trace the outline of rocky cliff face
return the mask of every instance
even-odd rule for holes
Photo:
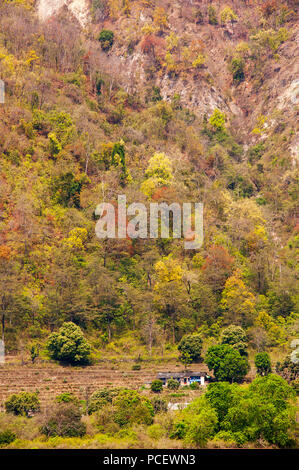
[[[52,16],[59,13],[62,8],[66,7],[71,14],[76,18],[82,27],[86,26],[90,20],[89,8],[89,4],[88,0],[38,0],[37,5],[37,9],[39,18],[44,21],[48,20]]]

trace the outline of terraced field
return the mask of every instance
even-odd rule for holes
[[[72,392],[81,399],[85,399],[97,389],[105,387],[116,387],[120,386],[135,389],[148,384],[155,378],[158,372],[169,370],[173,372],[182,370],[182,366],[176,365],[158,366],[148,365],[139,371],[133,371],[129,369],[133,366],[127,364],[123,367],[108,365],[98,365],[81,368],[67,366],[65,367],[52,364],[21,365],[17,364],[6,364],[0,366],[0,406],[2,410],[7,397],[13,393],[17,393],[23,390],[33,392],[38,390],[40,399],[42,405],[46,405],[53,401],[53,398],[57,395],[64,392]],[[207,370],[205,366],[201,364],[199,370]]]

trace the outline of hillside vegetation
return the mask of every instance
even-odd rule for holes
[[[109,401],[115,415],[97,415],[97,428],[102,431],[108,421],[114,441],[108,445],[106,433],[85,446],[134,446],[138,434],[134,426],[151,426],[150,441],[146,437],[143,445],[171,447],[175,438],[182,445],[202,446],[212,439],[243,445],[249,441],[281,446],[294,445],[294,436],[287,429],[293,429],[293,389],[298,389],[298,369],[290,359],[298,332],[298,141],[297,132],[298,42],[297,1],[268,1],[126,0],[97,0],[81,2],[81,10],[63,5],[51,16],[41,14],[42,3],[31,0],[4,0],[0,6],[0,77],[5,83],[5,103],[0,105],[0,304],[1,328],[7,354],[17,360],[36,362],[59,361],[77,365],[130,362],[164,365],[167,370],[180,359],[186,366],[205,359],[217,380],[242,381],[248,371],[250,381],[257,371],[268,371],[253,386],[231,385],[220,393],[233,395],[225,417],[205,395],[170,423],[168,413],[156,419],[147,393],[126,398],[140,404],[139,415],[125,424],[117,414],[125,397],[117,394]],[[184,239],[143,239],[99,240],[95,233],[97,204],[104,202],[116,204],[119,195],[126,194],[127,204],[134,202],[204,202],[204,245],[198,250],[184,250]],[[261,352],[269,353],[272,369],[288,380],[279,384],[285,391],[283,404],[270,404],[269,393],[265,391],[265,411],[278,426],[262,431],[256,415],[258,390],[281,378],[269,374],[264,355],[254,364],[254,356]],[[217,353],[230,358],[243,371],[239,377],[211,366]],[[199,334],[202,348],[200,359],[177,347],[184,337]],[[230,324],[242,328],[244,345],[223,339]],[[246,428],[232,428],[238,403],[248,411]],[[76,347],[61,337],[65,328],[71,328]],[[28,441],[38,437],[39,422],[28,432]],[[17,425],[2,416],[4,432]],[[65,413],[80,421],[83,404],[80,410]],[[77,441],[70,444],[76,446],[84,433],[80,424]],[[96,426],[91,418],[86,418],[89,426]],[[55,10],[56,2],[47,2]]]

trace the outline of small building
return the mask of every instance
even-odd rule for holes
[[[200,385],[204,385],[208,381],[210,377],[208,376],[206,372],[196,372],[186,371],[184,372],[173,373],[171,372],[162,372],[157,374],[157,379],[161,380],[164,386],[166,386],[169,380],[172,379],[177,380],[181,386],[193,384],[191,383],[196,382]]]

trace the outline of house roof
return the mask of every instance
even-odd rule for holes
[[[198,372],[190,372],[186,371],[186,372],[162,372],[157,374],[157,377],[160,379],[180,378],[191,377],[206,377],[207,373],[205,372],[200,371]]]

